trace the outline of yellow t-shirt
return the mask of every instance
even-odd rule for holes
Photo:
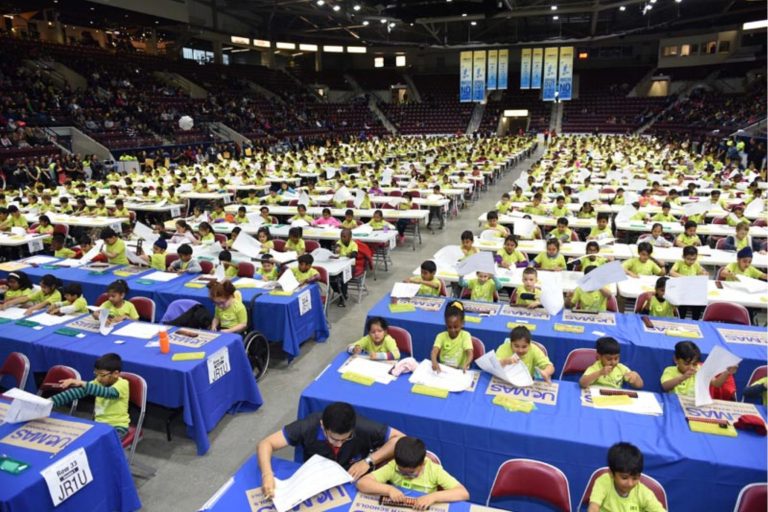
[[[640,261],[638,257],[634,257],[625,261],[622,265],[624,269],[639,275],[657,275],[661,269],[653,260],[649,259],[644,263]]]
[[[649,306],[649,315],[656,317],[676,317],[675,312],[675,308],[667,299],[663,302],[659,301],[655,295],[650,297]]]
[[[52,304],[62,300],[61,294],[58,290],[54,290],[51,294],[47,295],[46,296],[40,288],[27,296],[29,302],[38,303]]]
[[[149,256],[149,261],[150,267],[156,270],[165,271],[167,267],[165,266],[166,260],[166,253],[154,253]]]
[[[527,306],[534,302],[540,302],[541,296],[541,289],[535,287],[533,291],[526,290],[524,286],[520,286],[522,287],[517,288],[517,292],[516,297],[515,304],[519,306]],[[521,297],[524,294],[532,294],[536,297],[533,300],[529,299],[525,299]]]
[[[285,251],[296,251],[299,256],[303,255],[306,252],[305,247],[305,242],[302,238],[295,242],[289,239],[285,243]]]
[[[71,249],[62,247],[61,249],[54,251],[54,257],[61,258],[72,258],[76,255],[76,251],[75,251]]]
[[[506,263],[511,266],[513,266],[520,262],[526,262],[527,258],[524,253],[516,249],[511,254],[506,251],[506,249],[502,248],[495,254],[502,259],[502,262]]]
[[[114,399],[99,397],[95,397],[94,417],[95,421],[113,426],[128,429],[130,423],[129,410],[130,382],[119,376],[117,380],[111,387],[120,393],[118,397]],[[92,383],[100,385],[95,379]]]
[[[263,280],[273,281],[278,279],[278,272],[277,267],[273,265],[272,269],[268,273],[262,266],[257,271],[258,275],[260,275]]]
[[[572,297],[572,303],[574,308],[601,312],[607,310],[607,298],[601,292],[601,290],[597,290],[590,292],[586,292],[578,287],[574,289]]]
[[[369,354],[378,353],[391,353],[394,359],[399,359],[400,355],[396,342],[390,335],[385,335],[385,336],[381,344],[377,345],[375,344],[370,336],[366,335],[354,343],[353,346],[359,346],[365,352]]]
[[[435,492],[439,489],[448,490],[456,488],[460,483],[453,477],[441,466],[432,462],[429,458],[425,458],[423,469],[417,477],[413,478],[407,478],[398,472],[396,462],[392,460],[382,467],[372,473],[373,478],[380,483],[388,483],[401,488],[410,489],[427,494]]]
[[[536,377],[536,369],[542,370],[552,364],[546,354],[535,344],[531,343],[528,350],[524,356],[519,359],[523,362],[528,369],[532,377]],[[515,353],[510,342],[506,341],[495,351],[497,359],[501,360],[509,358]]]
[[[680,233],[675,240],[680,243],[684,246],[696,246],[701,245],[700,239],[697,235],[689,236],[684,233]]]
[[[671,392],[681,395],[688,396],[694,396],[695,392],[695,374],[680,383],[671,390]],[[676,366],[670,366],[665,368],[660,379],[660,382],[664,382],[682,376],[682,375]]]
[[[431,287],[425,284],[421,284],[417,293],[417,295],[434,296],[438,296],[440,293],[441,285],[436,288]],[[439,278],[435,278],[428,282],[436,285],[440,284]]]
[[[687,276],[696,276],[700,274],[702,270],[701,264],[697,261],[692,265],[688,265],[684,260],[677,260],[673,265],[671,271],[676,272],[682,275]]]
[[[629,492],[628,496],[623,497],[618,494],[614,485],[611,473],[609,472],[597,478],[588,502],[600,505],[600,512],[665,512],[664,508],[650,489],[640,482]]]
[[[565,205],[561,207],[556,206],[552,208],[551,212],[552,216],[556,218],[567,217],[570,215],[570,211]]]
[[[129,262],[126,253],[126,249],[123,240],[117,238],[114,244],[105,244],[106,251],[112,253],[118,254],[113,258],[108,259],[109,264],[114,264],[127,265]]]
[[[338,251],[339,256],[344,257],[348,257],[350,254],[358,252],[358,245],[354,240],[350,240],[349,244],[345,246],[340,240],[337,244],[338,249],[339,247],[339,253]]]
[[[4,295],[5,300],[16,298],[33,294],[35,291],[32,287],[27,289],[23,289],[13,290],[8,289]]]
[[[624,382],[625,375],[631,370],[627,367],[619,362],[608,375],[603,375],[593,382],[593,385],[614,388],[621,388]],[[598,360],[584,371],[584,375],[594,373],[602,370],[603,366],[602,362]]]
[[[603,229],[598,228],[597,226],[592,228],[589,234],[589,237],[597,239],[609,238],[613,238],[613,234],[610,226],[607,226]]]
[[[545,252],[541,252],[533,259],[534,263],[538,264],[542,270],[566,270],[566,262],[564,256],[558,253],[558,255],[552,258],[548,256]]]
[[[466,330],[461,330],[457,337],[452,339],[446,331],[439,333],[436,337],[433,346],[440,349],[438,360],[440,363],[457,368],[462,368],[465,363],[466,351],[472,349],[471,335]]]
[[[126,316],[128,318],[132,320],[138,320],[139,316],[137,311],[134,305],[129,301],[125,300],[122,306],[118,308],[113,305],[109,300],[103,303],[101,307],[109,311],[109,316],[112,317]]]
[[[758,269],[751,265],[742,271],[739,267],[738,262],[734,262],[727,265],[726,269],[735,275],[744,275],[744,276],[756,279],[760,279],[762,273]],[[727,281],[734,281],[737,279],[734,277],[729,277]]]
[[[491,278],[483,283],[476,279],[471,279],[466,283],[466,287],[471,291],[471,300],[485,301],[490,302],[494,300],[494,295],[496,291],[496,287],[495,283]]]
[[[295,277],[300,283],[309,279],[319,274],[319,273],[316,269],[312,268],[305,272],[300,271],[297,267],[295,268],[291,268],[291,270],[294,274]]]
[[[248,319],[247,314],[247,310],[241,301],[233,300],[228,308],[215,307],[215,317],[219,322],[220,328],[228,329],[240,324],[247,324]]]
[[[63,299],[52,304],[59,308],[65,307],[69,307],[73,308],[70,314],[81,313],[86,313],[89,311],[87,301],[83,296],[79,297],[71,304]]]

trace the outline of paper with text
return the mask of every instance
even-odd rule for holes
[[[704,362],[699,368],[695,376],[695,406],[699,406],[712,404],[713,400],[710,394],[709,389],[712,380],[717,375],[727,370],[727,367],[736,366],[740,363],[742,359],[729,352],[728,350],[716,345],[711,351]]]
[[[318,455],[314,455],[303,464],[288,480],[275,479],[275,494],[272,500],[277,512],[285,512],[293,508],[302,502],[328,489],[351,482],[352,478],[344,468],[335,462]]]
[[[496,358],[495,350],[492,350],[474,361],[481,369],[502,380],[517,387],[526,387],[533,384],[533,380],[525,364],[520,361],[518,363],[505,366],[502,366],[501,362]]]

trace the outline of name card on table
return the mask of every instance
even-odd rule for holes
[[[725,342],[730,343],[745,344],[763,346],[768,345],[768,333],[764,331],[755,331],[741,330],[718,328],[717,330]]]
[[[409,510],[406,508],[380,504],[379,496],[374,496],[361,493],[357,493],[353,502],[350,507],[350,511],[355,512],[403,512],[403,510]],[[449,504],[445,503],[436,503],[431,505],[428,510],[432,512],[448,512],[449,508]]]
[[[28,247],[30,254],[42,251],[44,248],[43,240],[41,239],[33,239],[28,242]]]
[[[580,313],[569,310],[563,310],[563,320],[567,322],[587,323],[591,324],[610,325],[616,325],[616,319],[615,314],[611,312],[589,313]]]
[[[687,419],[696,420],[724,420],[734,424],[742,415],[750,415],[761,416],[755,405],[751,403],[714,400],[711,404],[700,406],[695,406],[695,398],[691,396],[685,396],[677,394],[677,397],[684,414]]]
[[[0,440],[0,443],[55,454],[67,447],[93,426],[85,423],[62,420],[50,417],[25,423]]]
[[[512,397],[519,400],[528,401],[540,404],[549,405],[556,405],[559,391],[559,384],[555,382],[538,381],[534,381],[532,385],[527,387],[516,387],[494,376],[490,381],[485,393],[493,396],[500,395]]]
[[[344,283],[347,283],[352,277],[352,267],[350,264],[349,266],[345,266],[342,272],[342,278]]]
[[[651,326],[650,326],[644,322],[644,331],[660,334],[665,334],[676,337],[702,338],[703,336],[699,327],[697,324],[660,320],[654,318],[651,321]]]
[[[532,308],[534,309],[519,306],[505,305],[501,308],[500,314],[506,316],[511,316],[536,320],[550,320],[550,315],[544,308]]]
[[[292,510],[292,512],[321,512],[341,506],[351,502],[351,498],[343,486],[339,486],[324,491],[317,495],[304,501]],[[271,500],[264,497],[261,488],[247,490],[246,493],[251,512],[270,512],[276,510]]]
[[[87,455],[84,449],[81,448],[64,457],[40,472],[46,482],[50,496],[55,508],[94,480],[89,464]]]
[[[231,369],[228,348],[226,346],[211,354],[207,359],[209,384],[212,384],[230,372]]]

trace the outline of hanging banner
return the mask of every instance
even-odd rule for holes
[[[573,65],[574,47],[560,47],[559,52],[559,74],[558,83],[559,101],[572,100]]]
[[[543,48],[534,48],[532,51],[531,78],[531,89],[541,89],[542,81],[542,61],[544,53]]]
[[[485,98],[486,61],[486,50],[474,51],[473,56],[473,67],[472,98],[472,102],[482,102]]]
[[[489,90],[497,90],[498,62],[499,50],[489,50],[488,54],[487,88]]]
[[[460,53],[460,102],[468,102],[472,101],[472,51],[465,51]]]
[[[499,50],[498,61],[498,73],[497,71],[498,79],[497,77],[498,84],[497,88],[501,90],[506,90],[508,87],[508,73],[509,49],[503,49]]]
[[[558,47],[550,47],[545,49],[544,58],[544,67],[542,89],[542,101],[554,101],[557,84],[557,77]]]
[[[521,76],[520,89],[531,89],[531,63],[532,51],[529,47],[525,49],[522,49],[521,60],[521,66],[520,70]]]

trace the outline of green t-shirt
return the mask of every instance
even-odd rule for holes
[[[116,256],[107,260],[111,264],[127,265],[129,262],[126,253],[126,249],[123,240],[117,238],[114,244],[105,244],[106,251],[112,253],[116,254]]]
[[[373,478],[378,482],[383,484],[388,483],[401,488],[410,489],[427,494],[435,492],[439,489],[448,490],[456,488],[460,483],[453,477],[441,466],[432,462],[429,458],[425,458],[423,469],[417,477],[413,478],[407,478],[398,472],[396,462],[392,460],[382,467],[372,473]]]
[[[536,288],[532,291],[527,290],[523,285],[517,289],[515,305],[522,306],[527,306],[534,302],[540,302],[541,296],[541,289]],[[521,298],[522,294],[530,294],[530,293],[534,294],[534,300]]]
[[[694,396],[695,392],[695,374],[680,383],[671,390],[673,393],[686,396]],[[669,380],[680,377],[682,375],[676,366],[670,366],[665,368],[662,374],[660,381],[662,383]]]
[[[298,239],[295,243],[290,239],[285,242],[285,251],[293,251],[297,252],[297,255],[301,256],[306,252],[305,247],[305,241],[302,239]]]
[[[62,248],[55,251],[54,252],[54,257],[61,258],[72,258],[76,255],[76,251],[75,251],[71,249],[62,247]]]
[[[561,207],[556,206],[552,208],[551,213],[553,217],[559,218],[563,217],[567,217],[571,214],[570,213],[569,209],[565,205]]]
[[[242,302],[237,300],[232,300],[229,306],[225,308],[215,307],[215,317],[219,322],[220,328],[228,329],[240,324],[247,324],[248,319],[246,309]]]
[[[106,301],[106,302],[102,304],[102,308],[107,309],[110,317],[114,317],[125,316],[132,320],[138,320],[139,316],[137,311],[134,305],[129,301],[125,300],[122,306],[118,308],[113,305],[110,301]]]
[[[523,212],[531,215],[546,216],[547,214],[547,209],[540,205],[538,206],[531,204],[523,208]]]
[[[626,374],[630,372],[629,368],[619,362],[608,375],[601,375],[598,379],[593,382],[593,385],[614,388],[622,388]],[[602,362],[598,360],[584,371],[584,375],[591,374],[602,370],[603,366]]]
[[[605,228],[601,229],[596,226],[591,229],[589,236],[591,238],[598,239],[609,238],[613,238],[614,236],[610,226],[606,226]]]
[[[457,368],[462,368],[465,363],[466,351],[472,349],[471,335],[467,331],[461,330],[457,337],[452,339],[446,331],[439,333],[436,337],[433,346],[438,347],[440,351],[438,359],[440,363]]]
[[[698,235],[689,236],[684,233],[680,233],[677,237],[677,241],[685,246],[697,246],[702,245]]]
[[[339,256],[343,257],[347,257],[352,254],[358,252],[358,245],[354,240],[350,240],[349,244],[345,245],[340,241],[336,244],[339,249],[339,253],[338,251]]]
[[[527,261],[527,258],[524,253],[516,249],[511,254],[506,251],[506,249],[502,248],[496,254],[501,257],[502,261],[512,266],[518,263]]]
[[[440,295],[441,285],[436,287],[429,286],[425,284],[421,284],[417,293],[417,295],[434,296]],[[435,278],[428,282],[434,285],[439,285],[440,283],[439,278]]]
[[[519,359],[523,362],[528,369],[532,377],[536,378],[535,371],[537,369],[542,370],[552,364],[546,354],[535,344],[531,343],[528,350],[524,356]],[[495,351],[497,359],[501,360],[509,358],[515,353],[510,342],[506,341]]]
[[[41,303],[52,304],[61,301],[62,299],[61,293],[57,290],[54,290],[50,295],[45,295],[41,289],[40,289],[27,296],[28,301],[35,303]]]
[[[77,298],[71,305],[68,301],[63,300],[53,303],[53,305],[59,308],[72,308],[65,312],[67,314],[84,313],[88,313],[88,307],[87,302],[85,298],[81,296]]]
[[[597,477],[588,502],[600,505],[600,512],[665,512],[664,508],[650,489],[640,482],[629,492],[628,496],[623,497],[618,494],[614,485],[612,476],[610,472]]]
[[[150,267],[156,270],[162,271],[166,271],[166,253],[154,253],[149,256]]]
[[[739,267],[738,262],[734,262],[727,265],[726,268],[728,271],[735,275],[744,275],[744,276],[756,279],[760,279],[762,272],[758,270],[758,269],[751,265],[744,270],[741,270]],[[727,281],[733,281],[738,280],[734,277],[730,277]]]
[[[605,297],[599,289],[591,292],[586,292],[578,287],[574,289],[572,297],[572,303],[574,308],[579,309],[602,312],[607,310],[607,297]]]
[[[318,270],[311,268],[305,272],[300,271],[297,267],[290,270],[294,273],[295,278],[301,283],[305,281],[310,279],[319,274]]]
[[[660,273],[661,269],[653,260],[649,259],[642,263],[638,257],[634,257],[625,261],[622,265],[624,269],[639,275],[656,275]]]
[[[466,282],[466,286],[471,292],[471,300],[486,301],[491,303],[494,299],[494,295],[496,291],[496,283],[491,279],[489,279],[483,283],[476,279],[471,279]]]
[[[563,255],[558,253],[558,255],[554,257],[549,257],[545,252],[541,252],[534,258],[533,262],[539,265],[540,269],[545,270],[566,270],[566,263],[565,259]]]
[[[698,261],[692,265],[688,265],[684,260],[680,260],[675,262],[671,270],[684,276],[696,276],[700,274],[702,270],[702,267]]]
[[[95,421],[107,424],[113,427],[128,428],[130,423],[129,410],[130,382],[119,376],[117,380],[111,387],[119,393],[119,397],[114,399],[99,397],[95,397],[94,417]],[[92,383],[100,385],[95,379]]]
[[[369,354],[380,353],[391,353],[394,359],[399,359],[400,355],[396,342],[390,335],[385,335],[385,336],[381,344],[377,345],[375,344],[370,336],[366,335],[354,343],[353,346],[359,346],[365,352]]]
[[[663,301],[664,302],[659,301],[654,294],[650,299],[648,305],[649,315],[655,317],[676,317],[675,311],[675,307],[667,300]]]

